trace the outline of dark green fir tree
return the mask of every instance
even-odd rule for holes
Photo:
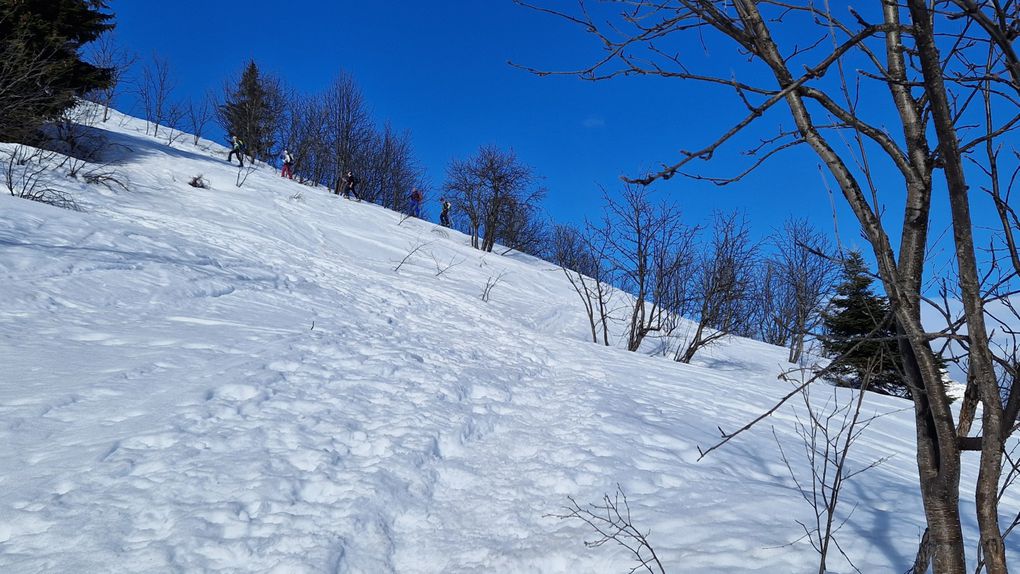
[[[254,61],[250,61],[243,72],[236,87],[228,89],[224,103],[219,109],[219,115],[222,125],[228,134],[239,137],[246,147],[249,155],[262,160],[269,160],[273,155],[278,125],[284,109],[284,98],[279,82],[275,79],[262,73]]]
[[[81,59],[81,47],[113,28],[112,15],[103,11],[107,8],[105,0],[0,0],[0,141],[29,141],[35,138],[41,124],[56,119],[76,102],[75,98],[93,90],[106,88],[112,80],[112,70],[95,66]]]
[[[900,369],[900,356],[895,335],[895,327],[889,315],[889,303],[885,297],[874,293],[872,289],[873,280],[860,253],[855,251],[850,253],[843,264],[842,279],[835,289],[835,295],[823,317],[824,334],[821,340],[824,353],[831,359],[843,356],[832,368],[830,377],[837,385],[858,388],[866,381],[870,390],[909,398],[910,393]]]

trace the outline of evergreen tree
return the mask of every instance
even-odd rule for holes
[[[894,324],[889,316],[889,301],[871,290],[873,280],[860,253],[855,251],[850,253],[843,265],[841,282],[835,288],[836,293],[823,317],[825,334],[821,340],[824,353],[832,359],[847,354],[832,370],[832,379],[837,385],[859,388],[868,376],[870,390],[901,396],[911,396],[899,368],[900,358]]]
[[[106,88],[112,80],[112,71],[82,61],[79,51],[83,45],[96,39],[103,33],[113,28],[112,15],[101,11],[107,8],[105,0],[0,0],[0,141],[23,141],[31,139],[44,122],[58,118],[62,112],[75,104],[75,98],[92,90]]]
[[[218,109],[221,123],[228,134],[236,135],[246,144],[249,155],[268,162],[273,156],[276,138],[285,109],[285,98],[279,82],[274,78],[262,74],[254,61],[250,61],[243,72],[236,88],[228,89],[224,104]]]

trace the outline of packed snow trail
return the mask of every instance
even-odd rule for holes
[[[556,267],[529,257],[478,253],[461,234],[282,179],[268,166],[251,173],[241,189],[219,146],[166,145],[141,133],[142,122],[117,116],[105,128],[122,157],[117,169],[130,190],[114,192],[58,177],[85,208],[79,213],[0,196],[0,413],[0,572],[327,572],[331,573],[628,572],[635,562],[620,547],[585,548],[593,534],[582,524],[553,518],[569,501],[596,502],[620,485],[669,572],[801,572],[816,568],[816,558],[796,521],[813,519],[779,456],[771,429],[789,452],[800,448],[789,408],[700,463],[697,449],[717,440],[716,426],[733,430],[760,413],[790,389],[776,379],[786,350],[736,338],[706,351],[693,366],[592,344],[577,297]],[[902,401],[874,396],[867,408],[890,415],[877,419],[853,454],[858,468],[885,456],[892,459],[848,483],[844,514],[859,502],[839,541],[863,572],[903,571],[910,562],[923,524],[913,461],[912,414]],[[479,297],[487,282],[502,275],[487,304]],[[186,182],[201,173],[211,189],[193,189]],[[1015,511],[1020,501],[1009,493],[1002,510]],[[808,477],[806,464],[794,461],[800,479]],[[395,272],[398,263],[417,246],[424,246]]]

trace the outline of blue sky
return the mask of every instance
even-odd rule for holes
[[[356,77],[379,124],[387,120],[398,130],[409,129],[434,189],[440,188],[449,159],[466,157],[486,143],[511,148],[542,177],[549,191],[546,208],[554,220],[576,222],[599,215],[602,186],[611,191],[620,188],[619,175],[635,175],[677,157],[679,149],[693,149],[711,141],[740,110],[715,104],[721,91],[658,78],[631,78],[594,83],[568,77],[537,77],[508,65],[508,60],[540,68],[561,69],[589,64],[598,54],[597,44],[558,20],[524,9],[507,0],[445,0],[438,2],[249,1],[240,3],[176,0],[171,10],[166,3],[113,0],[109,8],[116,14],[118,43],[138,53],[143,60],[154,52],[169,60],[178,81],[179,97],[198,97],[210,88],[220,94],[225,78],[236,76],[249,58],[305,93],[320,91],[344,68]],[[823,226],[831,227],[830,205],[813,157],[794,151],[795,173],[789,158],[770,163],[749,183],[725,188],[678,178],[656,187],[680,203],[691,222],[705,222],[713,210],[746,209],[761,234],[793,213],[813,216]],[[709,171],[727,173],[728,163],[716,161]]]

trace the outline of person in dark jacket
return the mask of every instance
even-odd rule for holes
[[[235,135],[232,135],[232,148],[228,155],[228,163],[231,163],[234,155],[236,154],[240,166],[243,167],[243,158],[245,151],[245,146],[242,140]]]
[[[350,199],[351,194],[360,202],[360,197],[357,192],[357,187],[361,180],[355,176],[351,170],[348,170],[345,178],[344,187],[344,198]]]
[[[442,226],[449,227],[451,226],[449,215],[451,207],[451,203],[444,198],[440,198],[442,209],[440,216],[440,222]]]

